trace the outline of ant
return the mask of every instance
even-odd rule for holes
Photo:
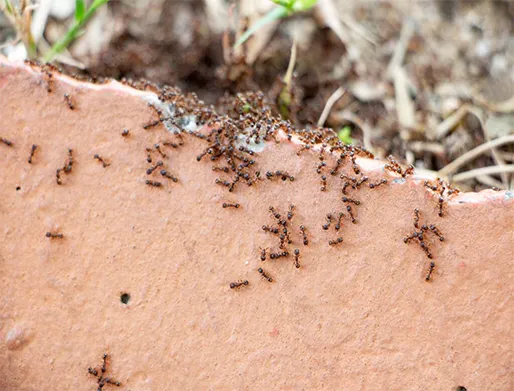
[[[145,183],[147,185],[155,187],[161,187],[162,185],[162,183],[157,181],[146,180]]]
[[[429,269],[425,278],[425,282],[426,281],[428,282],[430,279],[432,274],[435,267],[435,263],[432,261],[431,263],[430,261]]]
[[[348,206],[346,208],[349,215],[353,224],[356,224],[357,221],[356,220],[353,213],[352,209],[350,205],[346,205]]]
[[[103,356],[103,363],[101,368],[99,372],[97,369],[96,369],[89,367],[88,369],[88,373],[98,378],[98,387],[97,391],[102,391],[103,387],[107,384],[116,385],[114,386],[120,387],[121,383],[117,381],[113,380],[109,377],[104,377],[105,374],[107,369],[107,358],[108,356],[106,352]]]
[[[322,168],[326,166],[326,162],[324,161],[323,161],[319,163],[316,170],[317,174],[321,174],[321,172]]]
[[[71,172],[73,167],[74,160],[73,159],[73,151],[72,149],[68,149],[68,160],[65,164],[63,168],[64,172],[67,173]]]
[[[306,247],[308,244],[308,239],[306,234],[305,227],[304,225],[300,225],[299,230],[300,228],[300,233],[302,234],[303,238],[303,243]]]
[[[271,278],[262,268],[259,268],[258,271],[261,275],[264,278],[270,282],[273,282],[272,276]]]
[[[105,168],[111,165],[109,164],[111,163],[106,163],[104,159],[97,154],[94,155],[94,159],[95,159],[102,163],[103,167]]]
[[[123,137],[128,137],[130,133],[131,132],[127,129],[124,129],[121,134]]]
[[[56,170],[56,182],[58,185],[62,185],[61,173],[62,169],[60,168]]]
[[[263,249],[261,247],[260,251],[261,250],[260,258],[262,262],[263,260],[263,263],[266,259],[266,256],[267,248]]]
[[[215,183],[218,184],[219,184],[226,187],[231,187],[231,183],[225,180],[222,180],[218,178],[216,178]]]
[[[281,257],[285,257],[289,256],[289,253],[286,251],[281,252],[283,253],[270,253],[270,259],[277,259]]]
[[[325,175],[321,176],[321,186],[320,190],[322,191],[326,191],[327,184],[326,179],[327,179]]]
[[[289,210],[287,216],[288,220],[291,220],[293,218],[295,206],[292,203],[289,208]]]
[[[249,283],[248,280],[243,280],[245,281],[239,281],[230,283],[230,288],[233,289],[237,289],[243,286],[248,286]]]
[[[152,127],[154,127],[160,124],[160,120],[157,120],[153,121],[144,125],[143,124],[143,129],[148,129]]]
[[[416,239],[418,240],[420,246],[423,250],[429,259],[433,258],[432,254],[427,243],[425,243],[425,233],[431,233],[438,237],[441,242],[445,239],[435,225],[427,225],[425,224],[420,227],[419,224],[419,209],[416,208],[414,211],[414,220],[413,224],[416,229],[412,234],[404,238],[404,243],[408,244],[411,240]]]
[[[339,237],[335,240],[331,240],[329,241],[329,245],[333,246],[339,244],[343,242],[343,238],[341,237]]]
[[[6,145],[10,147],[14,146],[13,145],[13,143],[9,140],[5,138],[1,137],[0,136],[0,141]]]
[[[224,203],[223,202],[222,207],[225,208],[233,207],[237,209],[240,207],[240,204],[238,203]]]
[[[221,171],[227,173],[229,172],[229,167],[223,167],[217,166],[213,166],[212,169],[212,171]]]
[[[263,231],[269,232],[274,234],[278,234],[279,232],[278,228],[274,227],[266,226],[268,225],[263,225],[262,227]]]
[[[148,169],[147,169],[146,173],[147,175],[151,175],[156,169],[163,166],[163,162],[162,161],[158,161],[155,166]]]
[[[345,196],[343,196],[342,199],[343,202],[348,203],[352,203],[356,205],[360,205],[360,201],[358,200],[353,199]]]
[[[342,159],[341,157],[336,160],[336,164],[332,170],[331,169],[330,174],[334,176],[337,175],[340,166],[343,162],[343,157]],[[340,155],[343,156],[343,155],[344,154]]]
[[[296,153],[298,157],[302,151],[305,150],[309,150],[311,149],[311,145],[305,144],[307,145],[302,146]]]
[[[60,233],[58,233],[46,232],[46,237],[51,238],[56,238],[63,239],[64,237],[64,235]]]
[[[147,159],[146,159],[148,163],[151,163],[152,162],[152,158],[151,156],[152,150],[150,148],[146,148],[147,155]]]
[[[300,264],[299,259],[300,255],[300,251],[299,249],[295,249],[294,252],[295,257],[294,264],[296,268],[300,268]]]
[[[375,183],[371,183],[369,184],[369,188],[372,189],[376,188],[384,184],[387,184],[387,179],[381,179],[381,180]]]
[[[341,222],[342,218],[344,215],[343,211],[342,213],[341,211],[338,216],[337,222],[335,226],[335,230],[337,231],[339,230],[341,226]]]
[[[322,227],[324,230],[328,230],[333,220],[333,218],[332,214],[327,214],[326,217],[327,223],[322,226]]]
[[[178,178],[175,177],[167,171],[165,170],[161,170],[160,173],[163,176],[167,178],[172,180],[174,182],[178,182]]]
[[[65,92],[64,97],[68,106],[70,110],[74,110],[75,108],[74,104],[73,103],[71,95],[70,95],[66,93]]]
[[[166,154],[160,149],[160,145],[159,144],[155,144],[154,147],[159,153],[163,158],[166,158]]]
[[[36,151],[36,149],[39,147],[35,144],[33,144],[31,148],[30,157],[29,155],[28,163],[31,164],[32,164],[32,160]]]
[[[402,168],[394,158],[391,154],[387,158],[388,162],[384,167],[385,170],[398,174],[403,178],[414,173],[414,167],[411,165],[406,168],[407,169],[402,169]]]
[[[161,143],[165,146],[166,146],[170,147],[175,148],[175,149],[179,147],[179,145],[183,145],[183,141],[181,141],[181,144],[177,144],[173,142],[169,141],[165,141]]]

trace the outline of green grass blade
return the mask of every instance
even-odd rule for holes
[[[265,25],[271,22],[285,17],[289,15],[289,11],[285,8],[281,7],[276,7],[270,11],[264,16],[252,25],[238,40],[233,47],[236,48],[245,42],[257,31]]]
[[[76,0],[75,3],[75,20],[78,21],[82,20],[84,16],[86,8],[84,0]]]
[[[86,11],[81,20],[76,20],[67,32],[63,38],[53,45],[51,49],[47,52],[44,58],[45,62],[50,62],[54,59],[56,55],[60,53],[64,50],[80,35],[82,28],[86,23],[94,14],[97,8],[107,3],[110,0],[95,0],[89,9]]]

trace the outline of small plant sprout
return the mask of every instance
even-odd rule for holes
[[[338,133],[338,138],[344,143],[348,145],[353,144],[353,140],[351,137],[351,128],[348,126],[344,126]]]
[[[237,41],[233,47],[236,48],[244,43],[255,33],[264,26],[276,20],[282,19],[296,13],[306,11],[312,8],[316,4],[318,0],[270,0],[279,6],[271,10],[247,30]]]
[[[51,62],[57,55],[61,53],[77,38],[83,33],[83,28],[89,19],[94,15],[98,8],[107,3],[110,0],[94,0],[90,7],[86,9],[85,0],[75,0],[75,20],[66,33],[59,41],[55,43],[45,56],[43,61]]]
[[[15,42],[21,40],[25,47],[29,59],[37,59],[37,46],[31,31],[32,17],[32,11],[37,7],[29,2],[31,1],[23,0],[16,1],[17,6],[14,5],[12,0],[0,0],[0,9],[15,29],[17,33],[17,38]]]

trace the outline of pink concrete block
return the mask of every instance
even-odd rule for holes
[[[0,144],[0,390],[95,390],[106,377],[122,383],[119,390],[302,390],[455,390],[459,385],[469,390],[513,390],[513,311],[514,193],[489,191],[444,196],[443,217],[439,217],[438,198],[415,173],[404,178],[384,169],[384,162],[359,156],[355,162],[360,173],[356,175],[348,158],[339,168],[338,175],[330,175],[338,156],[322,155],[327,164],[318,175],[320,145],[299,153],[301,141],[282,132],[255,146],[253,173],[259,169],[261,176],[249,187],[242,177],[232,193],[221,183],[234,177],[211,167],[227,165],[226,161],[210,161],[211,153],[196,161],[210,143],[186,133],[178,149],[162,144],[181,141],[161,124],[143,129],[158,117],[149,103],[160,104],[155,93],[112,82],[100,85],[77,81],[49,69],[45,72],[34,66],[4,63],[0,64],[0,136],[13,145]],[[285,221],[291,243],[279,248],[279,236],[262,230],[263,225],[281,228],[268,207],[273,206]],[[359,205],[343,202],[341,173],[368,181],[353,189],[350,182],[346,197],[360,201]],[[403,240],[416,230],[423,233],[423,241],[434,258],[429,259],[415,236],[407,245]],[[325,231],[326,215],[344,213],[339,231],[334,220]],[[279,170],[294,176],[294,181],[265,175]],[[100,372],[103,353],[108,353],[105,377]],[[419,229],[414,228],[414,209],[420,210]],[[290,256],[270,259],[268,254],[286,251]],[[432,223],[444,238],[442,242],[429,227]],[[248,284],[232,289],[229,284],[247,280]],[[356,223],[352,223],[346,206],[350,204]],[[425,281],[432,261],[435,265],[429,281]],[[295,211],[290,221],[287,215],[292,203]],[[222,207],[223,203],[238,203],[239,207]],[[37,145],[30,165],[31,145]],[[190,118],[183,126],[193,131]],[[383,178],[387,183],[370,189]],[[266,249],[266,261],[261,261],[262,249]],[[164,163],[147,174],[159,160]],[[259,268],[273,280],[262,278]],[[103,389],[119,389],[109,383]],[[165,157],[154,148],[158,143]],[[147,147],[153,163],[147,162]],[[293,250],[300,249],[297,261]]]

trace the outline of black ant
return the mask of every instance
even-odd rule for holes
[[[274,207],[270,205],[269,210],[271,213],[275,218],[275,219],[279,220],[281,219],[281,215],[277,212],[276,211]]]
[[[157,181],[146,180],[145,183],[146,185],[154,187],[161,187],[162,185],[162,183]]]
[[[71,172],[72,170],[74,161],[73,156],[73,151],[72,149],[68,149],[68,160],[65,164],[63,168],[64,172],[67,173]]]
[[[432,274],[435,267],[435,263],[433,262],[434,261],[430,262],[429,268],[427,274],[424,280],[428,282],[430,279]]]
[[[278,234],[279,232],[278,228],[274,227],[266,226],[268,225],[263,225],[262,227],[263,231],[269,232],[274,234]]]
[[[128,137],[130,133],[131,132],[127,129],[124,129],[121,134],[123,137]]]
[[[416,229],[419,229],[419,231],[415,231],[410,235],[404,238],[404,243],[409,243],[411,240],[416,239],[418,240],[420,246],[425,253],[429,259],[432,259],[432,254],[427,243],[425,243],[425,234],[430,232],[439,238],[440,241],[444,241],[444,238],[440,232],[435,225],[423,225],[419,228],[419,209],[416,208],[414,211],[414,220],[413,224]]]
[[[328,230],[333,220],[333,218],[332,214],[327,214],[326,217],[327,223],[322,226],[322,227],[324,230]]]
[[[371,183],[369,184],[369,188],[372,189],[376,188],[382,185],[387,183],[388,182],[387,179],[381,179],[381,180],[375,183]]]
[[[146,148],[147,155],[147,159],[146,159],[148,163],[151,163],[152,162],[152,158],[151,156],[152,150],[150,148]]]
[[[305,144],[307,145],[302,146],[296,153],[298,157],[303,150],[307,150],[311,149],[311,145]]]
[[[155,144],[154,147],[159,153],[164,159],[166,156],[166,155],[161,149],[159,144]]]
[[[266,259],[266,256],[267,248],[263,249],[261,247],[260,251],[261,250],[260,258],[262,262],[263,260],[263,263]]]
[[[73,103],[71,95],[70,95],[66,93],[65,92],[64,97],[68,106],[70,110],[74,110],[75,108],[74,104]]]
[[[46,237],[51,238],[56,238],[63,239],[64,237],[64,235],[60,233],[58,233],[46,232]]]
[[[161,170],[160,173],[163,176],[167,178],[172,180],[174,182],[178,182],[178,178],[175,177],[167,171],[165,170]]]
[[[343,162],[343,158],[338,158],[336,161],[336,165],[334,167],[330,172],[331,175],[337,175],[340,166]],[[342,154],[341,156],[343,156]]]
[[[163,162],[162,161],[158,161],[155,166],[151,167],[152,168],[147,169],[146,173],[147,175],[151,175],[156,169],[163,166]]]
[[[36,144],[34,144],[31,146],[31,150],[30,155],[28,161],[29,164],[32,164],[32,160],[36,151],[38,147]]]
[[[296,268],[300,268],[300,264],[299,259],[300,255],[300,251],[299,249],[295,249],[294,252],[295,257],[294,264]]]
[[[300,233],[302,234],[303,238],[303,243],[306,247],[308,244],[308,240],[305,229],[304,225],[300,225],[299,230],[300,228]]]
[[[249,283],[248,280],[243,280],[245,281],[239,281],[230,283],[230,288],[233,289],[237,289],[243,286],[248,286]]]
[[[0,141],[4,144],[10,147],[14,146],[13,145],[13,143],[9,140],[5,138],[1,137],[0,136]]]
[[[231,185],[231,183],[225,180],[222,180],[218,178],[216,178],[215,183],[218,184],[219,184],[226,187],[230,187]]]
[[[264,278],[270,282],[273,282],[272,276],[271,278],[262,268],[259,268],[258,271],[261,275]]]
[[[156,120],[154,121],[153,121],[144,125],[143,124],[143,129],[148,129],[152,127],[154,127],[160,124],[161,121],[160,120]]]
[[[343,242],[343,238],[341,237],[339,237],[335,240],[331,240],[329,241],[329,245],[333,246],[339,244]]]
[[[229,172],[229,167],[212,166],[212,171],[221,171],[227,173]]]
[[[320,190],[323,191],[325,191],[327,186],[326,177],[324,174],[322,177],[321,175],[321,186]]]
[[[232,207],[237,209],[241,206],[240,205],[239,203],[223,203],[222,206],[223,208],[227,208]]]
[[[107,384],[115,385],[115,386],[119,387],[122,385],[120,382],[113,380],[112,379],[108,377],[104,377],[105,374],[107,369],[107,359],[108,355],[105,353],[103,356],[103,363],[101,368],[99,372],[97,369],[92,368],[88,368],[88,373],[98,378],[98,387],[97,391],[102,391],[103,387]]]
[[[61,173],[62,169],[60,168],[56,170],[56,182],[58,185],[62,185]]]
[[[95,159],[102,163],[103,167],[105,168],[111,165],[109,164],[111,163],[106,163],[104,159],[97,154],[94,155],[94,159]]]
[[[165,146],[171,147],[176,149],[180,146],[178,145],[182,145],[183,143],[182,141],[182,144],[177,144],[173,142],[169,141],[165,141],[161,143]]]
[[[356,224],[357,221],[356,220],[353,213],[352,209],[350,205],[349,204],[346,208],[351,220],[353,224]]]
[[[341,222],[342,218],[344,215],[343,211],[342,213],[341,211],[338,216],[337,222],[335,226],[335,230],[337,231],[339,230],[341,226]]]
[[[345,196],[343,196],[342,199],[343,202],[348,203],[352,203],[356,205],[360,205],[360,201],[358,200],[353,199]]]
[[[290,255],[289,254],[287,251],[284,251],[280,253],[270,253],[270,259],[277,259],[282,257],[286,257]]]
[[[402,179],[409,175],[413,174],[415,168],[411,165],[404,169],[399,165],[392,155],[389,155],[387,158],[388,162],[384,167],[385,170],[401,175]]]
[[[317,174],[321,174],[321,172],[322,168],[326,166],[326,162],[323,161],[319,163],[316,170]]]
[[[295,207],[292,203],[289,207],[289,210],[287,216],[288,220],[291,220],[292,219],[294,214],[294,209]]]

